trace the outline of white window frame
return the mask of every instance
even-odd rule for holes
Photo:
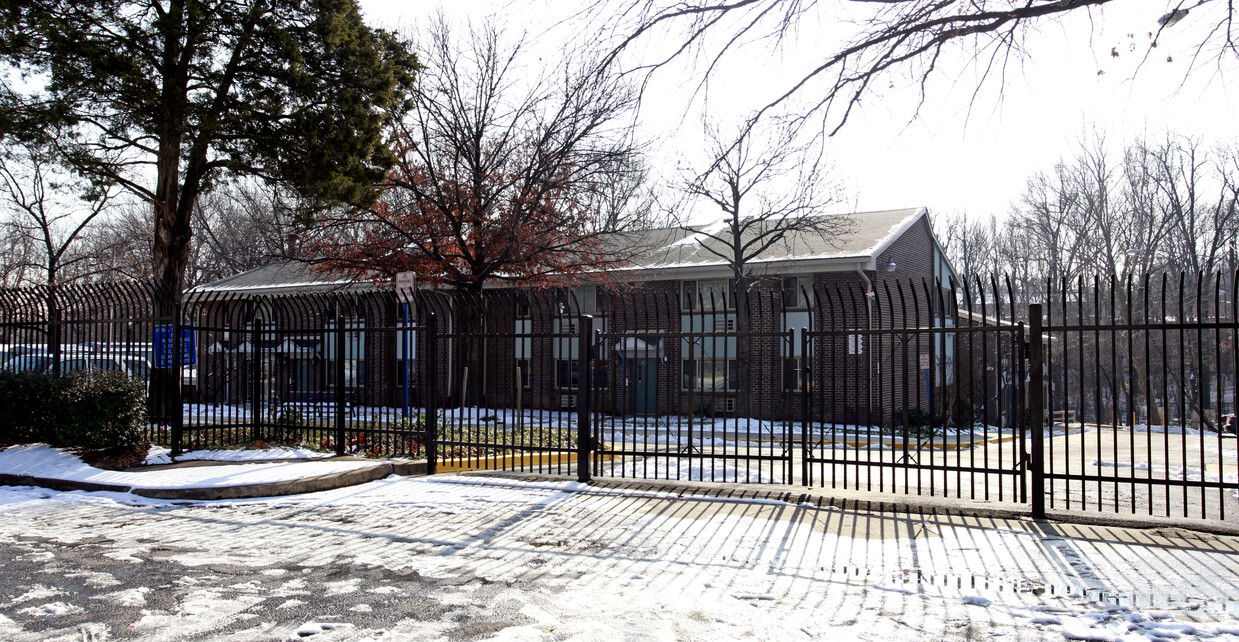
[[[729,310],[734,310],[734,302],[732,294],[734,287],[734,280],[729,278],[686,280],[681,282],[681,309],[687,311],[705,312]],[[714,292],[720,293],[718,297],[709,295]],[[717,305],[721,296],[722,306]],[[702,296],[703,288],[707,295]],[[700,299],[701,308],[697,307]]]
[[[734,358],[697,358],[691,359],[683,358],[681,362],[681,390],[691,392],[733,392],[738,391],[738,360]],[[696,364],[710,364],[711,371],[716,373],[721,365],[723,371],[722,386],[718,385],[718,378],[712,378],[708,386],[701,375],[704,371],[704,367]],[[689,367],[688,363],[693,365],[693,382],[702,385],[688,387],[685,374]],[[735,377],[731,372],[733,365],[735,369]]]

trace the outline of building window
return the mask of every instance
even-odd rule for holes
[[[683,389],[687,390],[708,392],[736,390],[738,385],[738,361],[734,359],[687,359],[682,361]]]
[[[610,369],[610,362],[600,360],[592,362],[592,368],[591,375],[592,379],[591,384],[594,389],[608,389],[610,377],[609,375]]]
[[[526,358],[516,359],[517,376],[520,378],[520,386],[523,388],[530,388],[530,360]]]
[[[397,386],[402,388],[405,386],[406,376],[411,376],[416,383],[416,369],[417,365],[416,360],[410,358],[406,369],[406,362],[402,359],[397,359]]]
[[[363,320],[355,319],[344,321],[343,345],[338,349],[336,341],[337,336],[335,322],[328,322],[325,326],[323,346],[323,354],[325,361],[327,385],[336,386],[336,357],[343,351],[344,373],[343,385],[347,388],[359,388],[365,386],[365,325]]]
[[[734,302],[731,295],[734,289],[734,279],[711,279],[709,280],[685,281],[682,284],[681,308],[685,310],[721,310],[732,309]]]
[[[358,359],[344,359],[344,388],[360,388],[365,386],[365,361]],[[330,388],[336,386],[336,365],[334,360],[327,360],[325,363],[327,371],[326,376],[327,383]]]
[[[799,391],[801,392],[809,390],[811,375],[806,361],[799,357],[786,357],[782,359],[783,365],[783,390],[788,392]]]
[[[574,293],[580,314],[594,315],[597,311],[597,287],[592,285],[579,287],[574,290]]]
[[[589,285],[559,291],[558,299],[559,314],[573,316],[584,314],[591,315],[597,313],[597,286]]]
[[[813,278],[809,276],[802,276],[798,277],[784,277],[783,282],[783,309],[805,309],[809,307],[812,301],[813,293]]]
[[[580,377],[579,360],[575,359],[560,359],[556,361],[556,377],[555,384],[557,388],[564,389],[576,389],[579,387]]]
[[[519,375],[521,379],[521,387],[526,388],[530,387],[530,361],[533,355],[532,344],[532,319],[519,319],[514,322],[514,354],[515,368],[519,369]]]

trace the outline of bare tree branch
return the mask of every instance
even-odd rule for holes
[[[926,83],[938,72],[945,53],[961,51],[979,63],[978,90],[993,74],[1004,75],[1009,60],[1027,55],[1023,48],[1027,30],[1044,22],[1109,4],[1115,0],[1058,0],[1047,2],[1020,0],[961,2],[950,0],[869,0],[851,3],[850,9],[860,8],[858,35],[838,47],[825,49],[820,59],[758,109],[752,116],[750,123],[778,110],[794,98],[804,99],[803,118],[821,116],[830,134],[838,132],[869,93],[889,75],[919,62],[921,67],[912,69],[924,103]],[[600,0],[581,14],[582,19],[605,22],[614,36],[612,55],[617,61],[640,47],[672,42],[671,52],[654,62],[637,61],[629,72],[651,74],[678,60],[693,57],[706,60],[700,68],[702,84],[719,69],[724,57],[752,43],[772,49],[783,47],[785,38],[815,9],[823,6],[813,0],[782,2],[775,0],[703,0],[669,3],[659,0]],[[1217,22],[1202,38],[1188,73],[1204,58],[1221,61],[1239,57],[1234,22],[1235,3],[1228,2],[1212,13]],[[1167,14],[1185,15],[1203,3],[1166,2]],[[1162,22],[1150,46],[1154,46],[1170,23]],[[1193,14],[1211,10],[1205,6]]]

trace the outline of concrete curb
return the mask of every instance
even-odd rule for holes
[[[60,491],[99,491],[127,493],[154,499],[200,501],[286,496],[331,490],[366,483],[387,477],[393,474],[404,476],[426,475],[426,462],[377,462],[374,466],[336,473],[280,482],[199,488],[157,488],[45,478],[23,475],[0,474],[0,485],[42,487]],[[184,462],[185,467],[207,465],[195,462]],[[158,467],[164,469],[181,465],[173,464]]]
[[[135,487],[130,490],[132,494],[150,498],[176,500],[199,500],[203,501],[229,499],[239,499],[282,496],[318,492],[366,483],[387,477],[393,473],[393,466],[385,463],[376,466],[296,480],[246,485],[199,488],[151,488]]]
[[[34,486],[47,488],[60,491],[73,491],[77,490],[90,491],[130,492],[130,486],[64,480],[49,478],[43,478],[24,475],[0,474],[0,485],[15,486]]]

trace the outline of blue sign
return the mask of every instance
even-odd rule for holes
[[[174,326],[167,324],[154,326],[154,367],[173,367],[175,358],[174,353]],[[183,326],[181,333],[180,366],[195,365],[197,352],[196,347],[196,334],[192,326]]]

